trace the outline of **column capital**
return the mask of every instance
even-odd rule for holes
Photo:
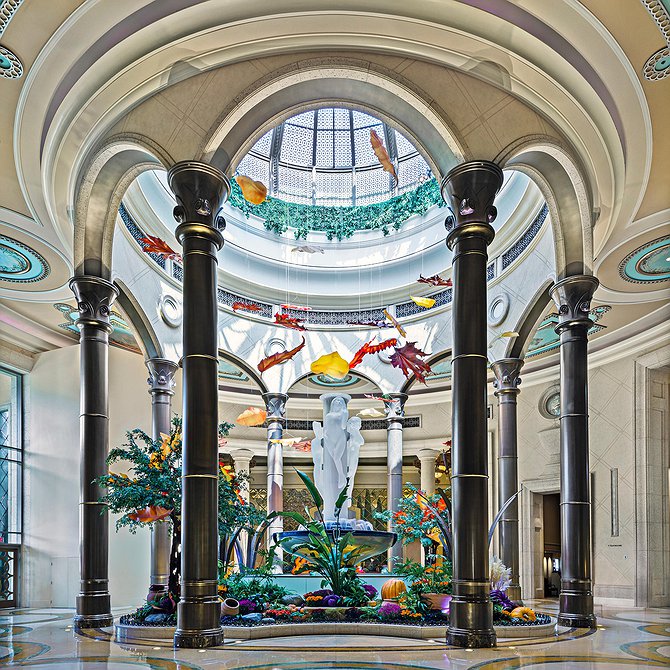
[[[253,467],[251,463],[254,458],[254,454],[252,450],[244,448],[239,449],[233,449],[228,452],[236,464],[239,461],[246,461]]]
[[[555,329],[559,334],[565,330],[575,327],[590,326],[592,322],[589,316],[592,296],[600,283],[594,276],[586,275],[573,275],[557,282],[550,290],[550,294],[558,309],[559,317],[559,322]]]
[[[178,364],[168,359],[158,358],[153,358],[145,361],[149,374],[147,381],[149,388],[149,394],[154,395],[160,394],[167,395],[174,395],[175,375],[178,368]]]
[[[448,232],[447,244],[451,250],[459,238],[474,236],[483,237],[488,245],[494,239],[494,231],[491,225],[497,216],[497,210],[493,203],[495,198],[503,183],[503,173],[499,166],[489,161],[472,161],[455,166],[444,178],[441,185],[442,197],[452,213],[445,221],[445,226]]]
[[[496,391],[493,393],[497,396],[504,394],[518,394],[519,390],[518,387],[521,382],[520,371],[524,363],[523,359],[513,358],[503,358],[491,364],[491,368],[494,373],[495,377],[493,384]]]
[[[387,421],[402,421],[405,415],[404,407],[409,395],[405,393],[391,393],[386,395],[390,398],[390,401],[385,403],[385,412]]]
[[[435,462],[440,451],[432,449],[420,449],[417,454],[419,461],[422,462],[431,460]]]
[[[79,317],[75,323],[79,326],[93,326],[111,333],[113,329],[110,323],[111,306],[119,295],[119,289],[109,281],[93,276],[84,275],[71,278],[68,286],[73,292],[77,301],[77,309],[79,313]]]
[[[268,420],[285,422],[286,404],[289,398],[288,394],[276,392],[267,392],[262,394],[263,399],[265,403]]]
[[[174,218],[180,224],[176,230],[176,237],[183,245],[183,238],[188,235],[193,235],[206,238],[220,249],[223,245],[223,237],[220,231],[225,228],[225,220],[218,214],[230,193],[230,183],[227,177],[218,169],[208,164],[195,161],[183,161],[174,165],[168,172],[168,183],[176,198],[178,204],[173,211]]]

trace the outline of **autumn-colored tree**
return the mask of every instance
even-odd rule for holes
[[[107,461],[110,466],[119,463],[129,463],[128,474],[111,472],[99,480],[99,484],[108,490],[100,499],[108,505],[111,512],[121,515],[116,522],[117,530],[126,526],[133,534],[138,528],[157,523],[170,523],[172,536],[168,590],[177,599],[179,594],[180,572],[182,453],[182,420],[178,417],[173,417],[170,435],[161,434],[161,440],[154,440],[141,429],[135,429],[127,432],[127,443],[110,451]],[[240,529],[246,529],[257,524],[258,510],[241,498],[239,490],[247,485],[247,478],[236,474],[230,466],[221,466],[219,472],[219,533],[233,533]],[[219,438],[226,437],[233,425],[222,422],[219,426]]]

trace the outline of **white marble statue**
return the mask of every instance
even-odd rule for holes
[[[314,466],[314,482],[323,499],[324,518],[327,526],[334,524],[336,520],[335,511],[335,503],[339,494],[346,486],[349,497],[343,506],[340,515],[340,526],[347,529],[371,530],[371,523],[349,518],[349,511],[354,484],[354,480],[359,460],[360,450],[364,442],[361,432],[361,420],[357,417],[348,418],[347,404],[351,398],[347,394],[322,394],[324,416],[323,427],[319,421],[312,424],[315,436],[311,443]]]

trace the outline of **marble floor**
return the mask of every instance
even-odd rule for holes
[[[495,650],[466,650],[447,647],[443,640],[418,640],[365,636],[306,636],[247,641],[228,639],[222,647],[205,650],[174,650],[166,641],[126,644],[113,642],[111,629],[91,630],[79,635],[72,629],[72,611],[62,609],[40,610],[7,610],[0,614],[0,665],[28,667],[34,670],[73,668],[92,670],[128,670],[132,667],[156,670],[193,670],[215,668],[230,670],[359,670],[459,669],[504,670],[515,668],[537,669],[541,668],[566,669],[607,668],[611,670],[638,668],[670,667],[670,609],[647,609],[605,610],[599,612],[598,629],[593,631],[561,628],[555,636],[539,639],[500,639]],[[540,611],[555,613],[555,601],[541,601],[532,604]]]

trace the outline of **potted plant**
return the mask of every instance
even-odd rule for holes
[[[452,572],[451,563],[440,556],[428,555],[434,562],[426,567],[409,559],[403,562],[396,563],[396,573],[406,578],[411,583],[408,589],[408,595],[409,599],[422,604],[426,609],[444,612],[448,610],[452,592]]]

